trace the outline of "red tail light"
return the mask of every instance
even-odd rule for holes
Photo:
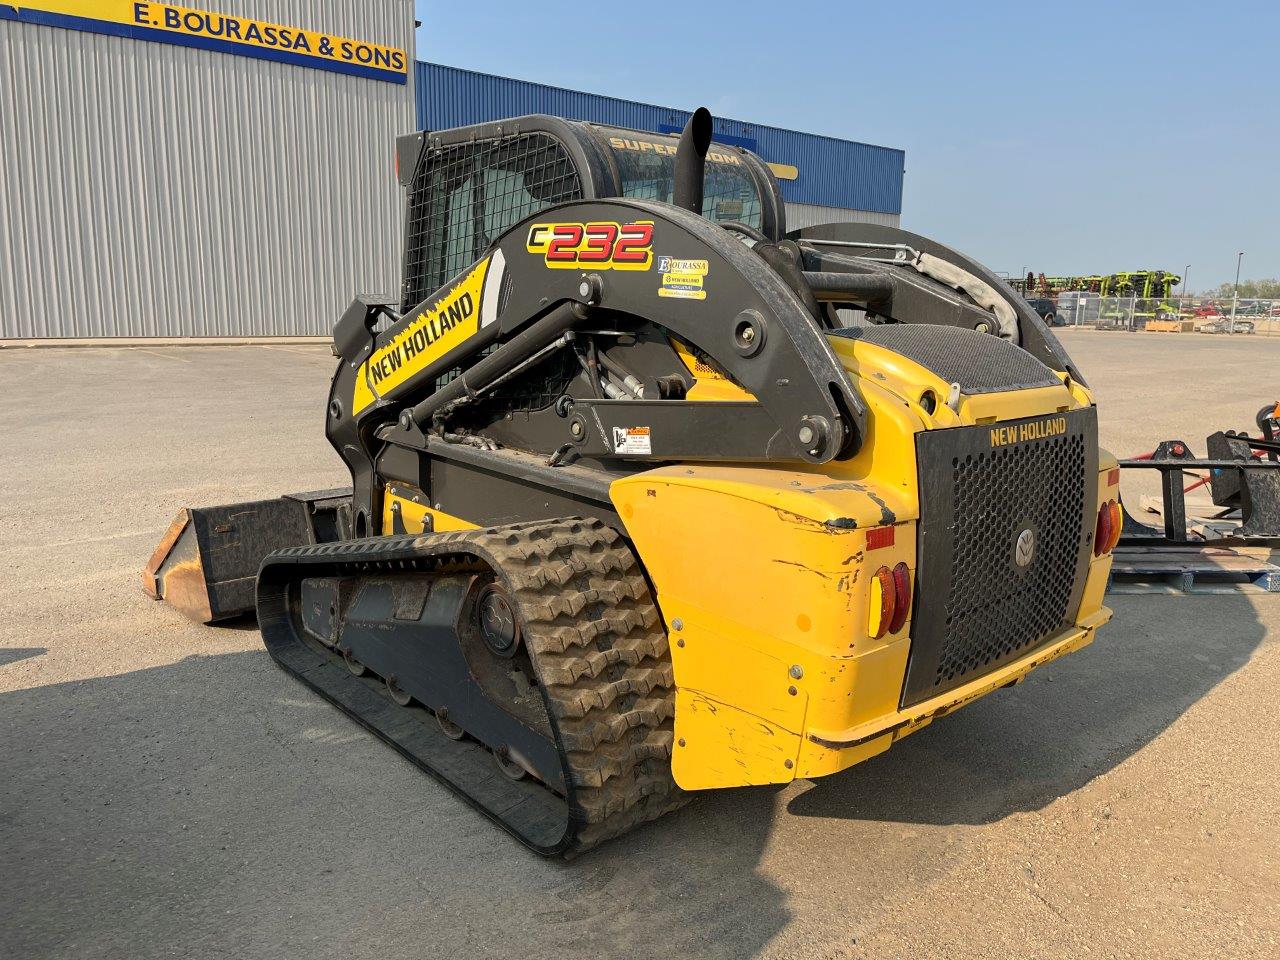
[[[893,568],[892,575],[894,583],[895,603],[894,613],[889,626],[889,633],[896,633],[901,630],[906,621],[910,609],[911,597],[911,582],[910,573],[905,563],[900,562]]]
[[[1114,551],[1122,535],[1123,525],[1123,511],[1119,501],[1111,501],[1110,508],[1113,520],[1113,531],[1112,538],[1109,544],[1107,553]]]
[[[907,619],[910,610],[911,596],[911,574],[905,563],[899,563],[891,570],[887,567],[881,567],[871,578],[868,617],[868,635],[877,640],[888,633],[895,633],[901,630]]]
[[[1108,500],[1100,506],[1097,519],[1093,549],[1094,555],[1099,557],[1113,551],[1120,538],[1123,522],[1123,515],[1119,504],[1113,500]]]

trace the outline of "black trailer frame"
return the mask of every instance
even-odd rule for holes
[[[1161,473],[1162,529],[1143,524],[1126,511],[1119,547],[1164,546],[1202,546],[1219,543],[1280,548],[1280,440],[1255,438],[1233,433],[1218,433],[1208,438],[1211,451],[1215,448],[1245,448],[1265,455],[1246,459],[1198,458],[1191,454],[1187,444],[1178,440],[1162,441],[1149,459],[1135,458],[1118,461],[1123,470],[1157,470]],[[1215,487],[1230,485],[1244,494],[1244,507],[1228,506],[1217,517],[1226,518],[1241,509],[1241,527],[1227,536],[1210,540],[1193,540],[1188,529],[1183,477],[1193,471],[1209,471]]]

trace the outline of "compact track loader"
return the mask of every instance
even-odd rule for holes
[[[1098,450],[1095,408],[1084,380],[1041,319],[986,267],[932,240],[886,226],[844,222],[785,232],[783,203],[768,166],[747,150],[712,143],[710,114],[700,109],[677,138],[535,116],[400,139],[396,156],[408,203],[400,296],[358,298],[338,322],[325,433],[351,471],[353,488],[182,513],[148,565],[145,586],[203,621],[256,609],[266,647],[280,665],[542,854],[576,853],[679,806],[691,791],[827,776],[883,751],[899,738],[1089,642],[1111,613],[1101,602],[1120,522],[1117,461]]]

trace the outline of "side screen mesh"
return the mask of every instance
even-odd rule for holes
[[[401,310],[411,309],[476,260],[492,240],[520,220],[550,205],[583,198],[577,170],[561,142],[546,133],[529,133],[487,141],[429,149],[418,168],[409,192],[405,266]]]

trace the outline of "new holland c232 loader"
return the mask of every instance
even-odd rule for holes
[[[542,854],[574,854],[677,807],[694,791],[832,775],[888,748],[895,740],[1089,642],[1111,615],[1102,598],[1120,522],[1116,460],[1098,449],[1095,405],[1085,382],[1043,321],[987,268],[932,240],[889,226],[843,222],[785,232],[783,203],[769,168],[749,151],[711,143],[711,115],[697,110],[679,138],[535,116],[400,139],[396,159],[408,200],[400,296],[357,298],[333,329],[337,364],[325,412],[327,437],[350,469],[353,489],[181,512],[143,574],[147,589],[205,622],[255,609],[267,649],[280,665]]]

